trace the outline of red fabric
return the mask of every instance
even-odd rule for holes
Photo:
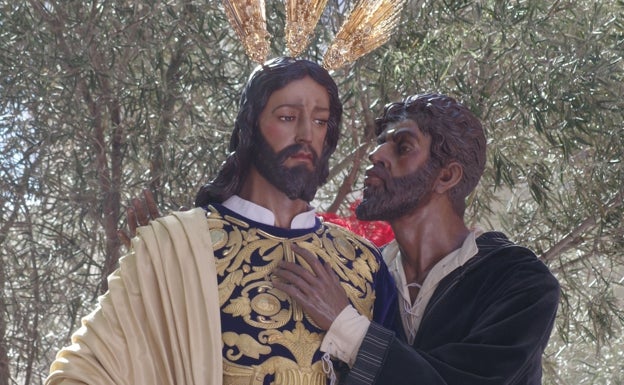
[[[334,213],[317,213],[324,221],[336,224],[346,228],[358,235],[362,236],[370,241],[378,247],[386,244],[394,239],[394,234],[391,228],[386,222],[380,221],[364,221],[358,220],[355,214],[355,208],[359,204],[359,200],[349,206],[350,215],[346,217],[342,217]]]

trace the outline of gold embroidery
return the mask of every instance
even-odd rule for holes
[[[293,315],[293,319],[298,322],[303,320],[304,315],[303,311],[301,307],[298,303],[290,301],[292,308]],[[291,262],[295,262],[295,257],[290,245],[291,244],[287,244],[284,248],[284,260]],[[306,263],[306,268],[310,269],[310,268]]]
[[[248,224],[245,222],[234,217],[227,215],[224,216],[224,217],[226,221],[227,221],[237,226],[244,228],[249,228],[249,224]]]
[[[294,384],[305,385],[327,385],[327,378],[324,372],[316,370],[317,371],[303,371],[299,368],[295,368],[293,369],[283,370],[276,372],[275,383],[277,385],[290,385]],[[322,371],[322,365],[314,365],[320,367]]]
[[[263,345],[256,341],[252,336],[245,334],[239,334],[232,332],[222,332],[222,338],[225,345],[237,348],[235,349],[228,349],[226,353],[226,358],[230,360],[237,360],[244,355],[253,358],[259,358],[261,354],[266,355],[270,353],[271,349],[269,346]],[[237,350],[239,354],[234,354],[235,350]]]
[[[219,306],[223,307],[224,304],[231,296],[236,287],[240,285],[241,280],[244,273],[243,271],[235,271],[228,275],[222,282],[219,286]]]
[[[347,284],[341,283],[341,286],[344,288],[347,295],[352,301],[353,305],[359,313],[365,316],[370,319],[372,318],[372,314],[375,297],[374,295],[363,296],[361,292],[354,288],[354,287]],[[369,294],[373,289],[367,283],[368,290]]]
[[[219,301],[223,314],[229,315],[236,326],[223,323],[224,361],[224,384],[262,384],[265,375],[275,375],[274,385],[325,385],[327,380],[318,353],[324,334],[313,331],[319,328],[287,295],[273,287],[270,277],[277,264],[284,260],[295,262],[310,270],[304,259],[292,252],[291,245],[295,244],[311,252],[336,272],[351,302],[360,313],[371,318],[375,296],[372,287],[373,275],[379,267],[370,245],[343,229],[329,224],[322,226],[316,231],[294,238],[277,237],[260,229],[253,228],[240,219],[220,215],[216,209],[210,207],[208,215],[210,234],[215,251],[217,272],[219,276]]]
[[[297,322],[294,330],[281,332],[277,330],[268,330],[260,333],[259,337],[260,341],[284,346],[292,352],[295,358],[297,363],[306,366],[311,365],[314,353],[320,345],[323,336],[321,334],[308,331],[301,322]]]
[[[255,297],[252,301],[251,307],[259,314],[266,317],[270,317],[276,315],[281,308],[280,301],[274,296],[265,293],[261,293]]]
[[[285,325],[291,319],[291,307],[285,308],[278,307],[273,315],[263,314],[260,310],[264,310],[257,307],[258,303],[254,302],[260,294],[265,300],[271,297],[271,302],[279,305],[283,302],[285,303],[290,301],[287,295],[281,291],[273,288],[270,282],[262,281],[245,286],[241,293],[246,298],[254,298],[249,308],[260,315],[254,320],[251,316],[251,311],[241,315],[248,325],[262,329],[275,328],[279,328]]]
[[[225,246],[228,238],[228,234],[223,229],[219,229],[215,228],[210,230],[211,241],[213,248],[218,249],[220,249]]]
[[[230,300],[230,304],[226,306],[222,309],[224,313],[230,314],[234,316],[241,316],[245,318],[248,318],[251,311],[250,300],[246,297],[237,297],[239,298],[234,298]]]
[[[224,360],[224,364],[223,368],[224,374],[223,383],[227,385],[262,385],[265,376],[269,374],[275,375],[275,380],[272,385],[327,385],[327,379],[322,368],[322,363],[318,362],[309,367],[302,367],[291,360],[286,359],[282,357],[271,357],[261,366],[246,366],[240,365]]]
[[[355,260],[356,252],[355,254],[355,249],[352,243],[350,243],[347,239],[339,238],[335,238],[332,240],[336,247],[336,252],[344,258],[351,261]]]

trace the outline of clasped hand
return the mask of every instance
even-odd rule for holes
[[[273,286],[287,294],[304,309],[304,310],[321,329],[328,330],[333,322],[344,308],[349,305],[349,300],[337,276],[328,262],[322,263],[309,251],[293,244],[292,248],[295,253],[301,256],[313,271],[309,271],[300,265],[292,262],[281,262],[274,271]]]

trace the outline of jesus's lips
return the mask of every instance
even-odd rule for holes
[[[307,161],[311,163],[313,162],[314,158],[313,154],[309,152],[301,151],[290,156],[290,158],[297,160]]]

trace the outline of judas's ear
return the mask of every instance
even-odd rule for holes
[[[454,186],[459,183],[462,178],[463,174],[463,169],[461,165],[457,162],[453,161],[448,164],[444,167],[439,170],[438,176],[435,183],[435,191],[440,194],[442,194],[449,190]]]

